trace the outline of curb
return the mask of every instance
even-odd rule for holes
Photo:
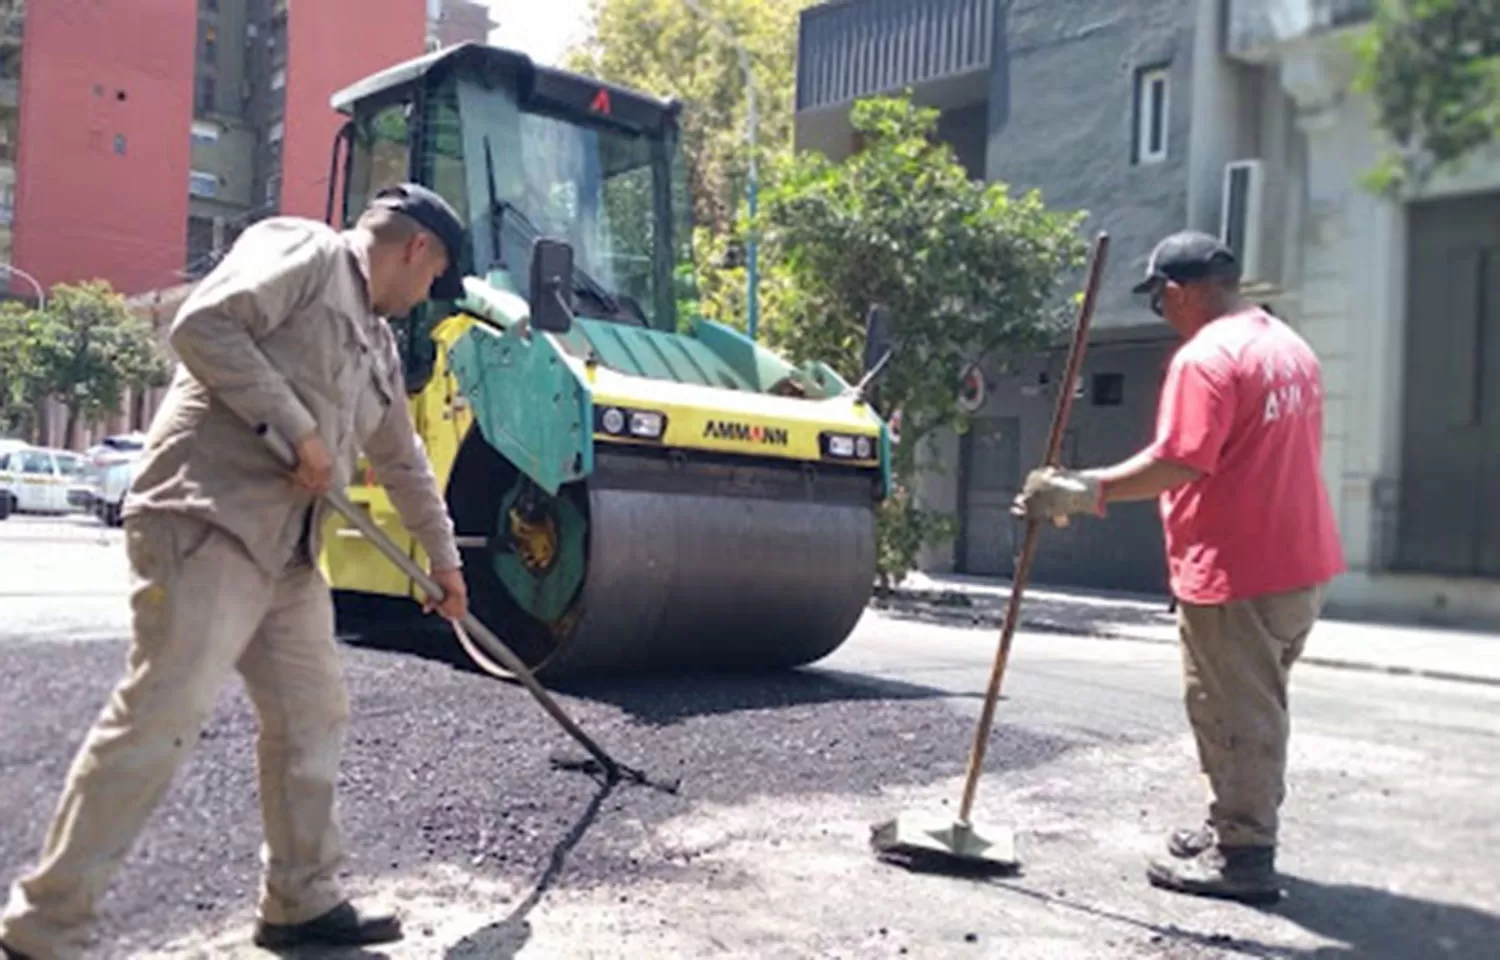
[[[871,608],[883,612],[919,611],[958,625],[999,628],[1004,622],[1004,609],[966,600],[965,606],[904,595],[888,595],[872,601]],[[1304,653],[1299,663],[1346,671],[1435,680],[1500,688],[1500,677],[1392,664],[1382,664],[1336,657]],[[1098,640],[1134,642],[1177,646],[1177,640],[1097,626],[1082,630],[1045,618],[1028,618],[1023,614],[1018,621],[1018,629]]]

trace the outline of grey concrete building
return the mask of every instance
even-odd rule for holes
[[[973,175],[1021,190],[1037,188],[1054,208],[1089,211],[1086,230],[1108,229],[1113,243],[1064,457],[1072,463],[1096,463],[1126,456],[1150,437],[1157,385],[1173,342],[1167,327],[1128,294],[1155,240],[1187,220],[1195,0],[1077,0],[1065,4],[1043,0],[845,0],[811,8],[803,14],[799,49],[796,134],[799,147],[842,157],[854,148],[847,109],[860,96],[911,89],[916,101],[942,110],[939,132]],[[1017,374],[987,369],[985,399],[966,435],[940,438],[928,455],[932,469],[922,485],[924,500],[957,513],[961,526],[957,542],[927,559],[929,568],[990,575],[1009,575],[1020,532],[1007,511],[1026,471],[1042,457],[1065,357],[1059,352],[1024,359]],[[1152,504],[1115,507],[1109,524],[1081,523],[1049,535],[1034,568],[1041,581],[1156,592],[1166,586],[1160,526]]]
[[[1500,620],[1500,390],[1483,389],[1500,379],[1500,152],[1472,157],[1465,168],[1400,199],[1379,198],[1359,185],[1383,143],[1370,101],[1354,91],[1349,35],[1368,26],[1371,0],[839,0],[805,10],[799,31],[797,146],[841,157],[854,149],[847,110],[856,98],[910,88],[919,102],[942,109],[941,132],[975,175],[1041,191],[1050,206],[1088,211],[1087,232],[1106,228],[1114,238],[1111,261],[1065,449],[1066,462],[1091,465],[1124,457],[1150,438],[1161,374],[1176,341],[1127,291],[1159,235],[1187,226],[1218,233],[1233,244],[1246,266],[1248,291],[1298,328],[1319,353],[1325,368],[1325,473],[1351,569],[1330,595],[1334,611],[1473,623]],[[929,569],[1009,574],[1019,530],[1004,511],[1026,471],[1039,462],[1064,360],[1060,350],[1023,360],[1019,374],[988,372],[986,397],[971,432],[935,442],[920,492],[930,504],[957,512],[963,531],[957,543],[926,558]],[[1035,575],[1042,582],[1152,591],[1165,587],[1160,528],[1153,504],[1113,508],[1111,519],[1047,532]]]

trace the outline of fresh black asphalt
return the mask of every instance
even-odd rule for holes
[[[474,672],[445,632],[402,628],[376,632],[344,645],[353,716],[342,765],[340,802],[352,876],[365,877],[445,864],[529,885],[564,853],[557,886],[626,882],[638,876],[701,882],[705,868],[684,859],[652,862],[639,855],[639,832],[702,803],[735,803],[763,795],[871,792],[885,786],[928,783],[962,774],[973,722],[952,710],[937,691],[812,670],[780,675],[640,679],[582,688],[561,697],[565,706],[593,737],[623,761],[664,779],[683,778],[679,795],[623,784],[606,793],[587,774],[552,770],[550,756],[579,750],[522,689]],[[254,772],[255,716],[236,679],[226,689],[200,743],[144,831],[101,906],[99,956],[114,957],[161,945],[193,928],[254,903],[261,827]],[[91,643],[7,643],[0,646],[0,879],[6,885],[33,862],[74,752],[125,665],[124,639]],[[1069,744],[1001,725],[989,751],[989,769],[1027,767],[1058,756]]]

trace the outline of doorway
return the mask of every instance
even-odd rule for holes
[[[1405,571],[1450,576],[1500,577],[1500,192],[1483,196],[1416,204],[1410,208],[1402,468],[1396,565]]]
[[[959,572],[972,575],[1008,577],[1012,574],[1017,546],[1015,533],[1017,525],[1009,511],[1020,486],[1020,419],[1016,417],[975,417],[962,438],[960,450],[960,529],[956,556]]]

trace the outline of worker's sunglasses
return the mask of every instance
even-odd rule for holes
[[[1164,317],[1163,299],[1167,281],[1159,277],[1154,279],[1151,286],[1145,293],[1148,300],[1148,304],[1153,313],[1159,317]]]

